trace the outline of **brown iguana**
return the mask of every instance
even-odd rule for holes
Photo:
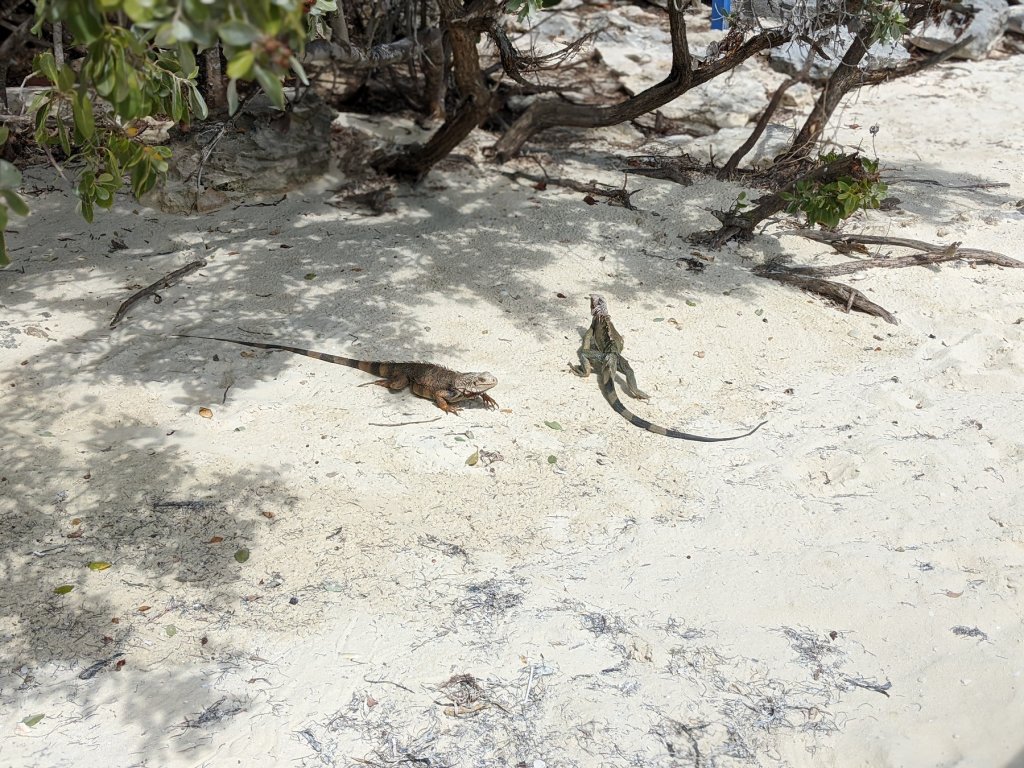
[[[497,384],[496,378],[489,372],[460,373],[435,364],[412,362],[401,363],[377,361],[364,361],[290,346],[186,334],[175,334],[179,337],[214,340],[268,350],[281,350],[328,362],[351,367],[384,378],[368,383],[383,386],[393,391],[399,391],[408,386],[414,395],[431,400],[441,409],[448,413],[457,414],[459,409],[453,406],[455,402],[480,399],[487,408],[495,408],[498,404],[485,392]]]
[[[627,409],[616,393],[614,379],[616,371],[622,372],[626,378],[624,390],[634,398],[645,399],[650,396],[638,389],[634,372],[626,359],[622,355],[624,340],[614,327],[604,298],[592,293],[590,297],[592,322],[584,337],[578,353],[581,365],[577,367],[570,364],[570,368],[578,375],[586,377],[592,372],[592,364],[597,364],[600,368],[599,374],[602,393],[614,410],[635,426],[658,435],[693,441],[712,442],[735,440],[753,434],[766,422],[762,422],[747,433],[731,437],[708,437],[690,434],[659,426],[639,417]]]

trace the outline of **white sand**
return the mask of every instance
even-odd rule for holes
[[[191,219],[158,214],[125,200],[90,227],[76,217],[72,197],[61,190],[32,197],[32,218],[12,225],[13,266],[0,275],[0,344],[5,434],[0,444],[3,583],[0,604],[0,764],[7,766],[393,766],[1019,766],[1024,764],[1022,415],[1024,411],[1024,272],[955,262],[935,269],[874,270],[849,279],[901,319],[895,327],[751,275],[750,260],[781,253],[802,264],[836,260],[825,248],[791,236],[724,249],[701,275],[673,262],[693,250],[679,237],[716,224],[705,208],[728,206],[738,187],[707,182],[688,188],[637,178],[639,212],[582,204],[579,194],[517,186],[491,169],[453,161],[395,200],[396,214],[374,218],[324,205],[326,181],[271,207],[245,207]],[[905,211],[859,216],[849,230],[951,242],[1023,257],[1024,76],[1019,59],[950,66],[861,95],[838,116],[837,140],[870,147],[869,126],[882,126],[874,145],[895,176],[1011,186],[983,191],[908,184],[892,187]],[[366,386],[366,374],[296,356],[168,336],[179,331],[247,338],[246,330],[317,349],[367,358],[420,358],[497,375],[500,412],[467,407],[460,417],[444,416],[427,401]],[[648,402],[630,403],[650,420],[704,434],[730,434],[768,418],[756,436],[726,444],[692,444],[644,433],[613,414],[591,380],[569,374],[592,290],[606,295]],[[132,291],[203,255],[210,265],[109,331],[111,315]],[[576,159],[557,166],[561,175],[619,180]],[[81,672],[118,652],[126,663],[81,680]],[[58,183],[40,170],[27,174],[27,187]],[[466,466],[476,449],[502,460]],[[115,235],[129,248],[107,253]]]

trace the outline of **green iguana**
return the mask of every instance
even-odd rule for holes
[[[584,377],[590,376],[593,364],[599,366],[599,372],[601,391],[612,408],[630,423],[652,433],[669,437],[693,441],[714,442],[734,440],[753,434],[766,422],[762,422],[747,433],[730,437],[708,437],[690,434],[659,426],[639,417],[627,409],[617,395],[614,382],[616,371],[623,373],[626,378],[624,390],[634,398],[645,399],[650,396],[638,389],[634,373],[628,362],[622,355],[624,340],[614,327],[604,298],[593,293],[590,297],[592,322],[585,334],[579,352],[580,366],[569,365],[573,372]]]
[[[496,378],[489,372],[460,373],[435,364],[412,362],[399,363],[376,361],[364,361],[290,346],[186,334],[175,334],[179,337],[214,340],[268,350],[281,350],[336,364],[352,367],[383,378],[367,383],[386,387],[390,390],[397,391],[409,387],[413,394],[432,401],[442,410],[448,413],[457,414],[459,410],[452,403],[470,400],[480,400],[487,408],[494,408],[498,405],[486,392],[497,384]]]

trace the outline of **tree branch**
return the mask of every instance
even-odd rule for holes
[[[494,146],[495,157],[500,161],[505,160],[517,153],[528,140],[541,131],[558,126],[589,128],[619,124],[656,109],[673,100],[692,88],[734,68],[758,52],[776,46],[789,39],[790,34],[782,30],[763,30],[729,52],[723,57],[694,69],[687,42],[684,11],[687,4],[684,0],[669,0],[668,12],[673,58],[671,69],[664,80],[618,104],[604,106],[571,104],[550,100],[536,101],[520,116]]]

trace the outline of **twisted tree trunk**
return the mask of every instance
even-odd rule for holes
[[[446,156],[492,113],[497,103],[494,94],[486,87],[477,52],[477,39],[480,32],[495,24],[500,8],[487,0],[468,4],[464,7],[456,0],[439,0],[442,25],[447,31],[452,60],[454,78],[459,102],[453,113],[425,144],[415,146],[401,154],[384,160],[379,168],[396,175],[420,179],[439,161]]]
[[[763,30],[746,41],[728,49],[724,56],[694,68],[687,41],[684,12],[688,4],[687,0],[670,0],[667,7],[672,49],[672,66],[666,78],[650,88],[617,104],[604,106],[568,104],[552,100],[536,101],[515,122],[496,144],[494,149],[497,160],[504,160],[518,153],[526,142],[536,134],[549,128],[565,126],[587,128],[610,126],[634,119],[673,100],[692,88],[731,70],[758,52],[777,46],[790,39],[791,35],[781,30]],[[728,48],[728,38],[723,42]]]

